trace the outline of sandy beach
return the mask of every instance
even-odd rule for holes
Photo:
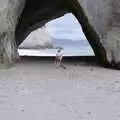
[[[13,67],[8,69],[0,70],[0,119],[3,120],[120,120],[120,71],[100,67],[95,64],[83,62],[66,62],[64,63],[67,68],[68,69],[56,68],[52,61],[48,61],[36,60],[23,59],[20,63],[18,63]]]

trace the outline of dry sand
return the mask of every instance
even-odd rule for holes
[[[16,64],[13,68],[5,70],[0,70],[0,120],[120,120],[120,71],[107,69],[96,66],[89,65],[85,63],[76,63],[76,65],[73,63],[65,63],[67,68],[65,70],[61,68],[56,68],[52,62],[46,61],[45,62],[37,60],[25,60],[20,63]]]

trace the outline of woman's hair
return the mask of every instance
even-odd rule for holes
[[[61,52],[60,48],[59,50],[58,48],[57,52]]]

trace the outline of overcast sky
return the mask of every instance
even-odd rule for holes
[[[53,20],[50,22],[46,24],[46,30],[48,33],[50,35],[55,38],[64,39],[78,40],[82,40],[86,39],[83,33],[80,25],[75,17],[71,14],[66,14],[66,15],[57,19]]]

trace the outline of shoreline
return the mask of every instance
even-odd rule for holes
[[[51,57],[56,55],[56,49],[18,49],[18,51],[21,57],[22,56],[43,56],[43,57],[47,56]],[[89,51],[89,49],[85,51],[86,50],[81,51],[77,50],[72,52],[71,49],[67,49],[67,47],[64,51],[63,49],[63,56],[69,57],[82,56],[94,56],[94,54],[91,49]]]

